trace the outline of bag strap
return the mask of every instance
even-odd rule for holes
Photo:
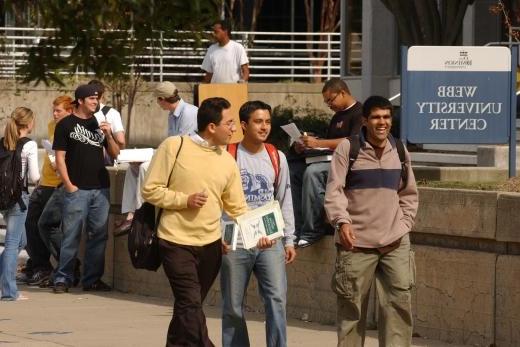
[[[229,143],[226,148],[227,150],[236,161],[237,157],[238,143]]]
[[[167,188],[169,186],[170,182],[175,166],[177,163],[177,161],[178,157],[183,145],[183,137],[181,136],[180,138],[181,140],[179,148],[176,154],[175,161],[169,176],[167,183]],[[156,234],[159,224],[163,209],[161,208],[158,213],[157,218],[156,216],[156,221],[155,225],[154,234]]]
[[[349,156],[349,161],[348,170],[345,179],[345,187],[347,187],[347,184],[349,176],[351,175],[352,167],[355,161],[356,161],[359,154],[361,144],[360,143],[361,141],[359,135],[354,135],[352,136],[347,138],[350,143]]]
[[[269,143],[264,143],[265,147],[268,153],[275,172],[274,192],[276,196],[279,181],[280,171],[280,158],[279,153],[277,149],[274,145]]]
[[[27,137],[23,137],[18,139],[16,146],[16,150],[15,155],[21,159],[21,153],[25,144],[32,140],[31,139]],[[23,188],[26,193],[29,193],[28,188],[29,184],[28,183],[28,177],[29,163],[27,162],[25,173],[23,173],[24,177]],[[24,207],[26,205],[25,204],[22,200],[21,203]],[[23,207],[22,210],[26,210]]]
[[[104,116],[106,117],[106,115],[107,115],[111,108],[110,106],[105,105],[101,110]]]
[[[398,152],[399,159],[401,163],[401,176],[403,183],[403,188],[406,186],[408,178],[408,173],[406,165],[406,159],[405,148],[403,142],[399,139],[395,139],[397,152]]]

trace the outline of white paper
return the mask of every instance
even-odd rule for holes
[[[42,139],[41,142],[42,147],[44,148],[49,155],[53,155],[54,157],[55,153],[54,150],[52,148],[52,143],[47,139]]]
[[[332,155],[325,155],[321,156],[317,156],[309,157],[305,158],[306,164],[310,164],[318,162],[330,162],[332,159]]]
[[[280,207],[278,201],[275,200],[259,208],[252,210],[236,218],[242,238],[243,244],[245,249],[249,249],[255,247],[261,237],[266,237],[270,240],[274,240],[284,236],[283,230],[285,226]]]
[[[154,152],[154,148],[141,148],[139,149],[128,149],[120,150],[120,153],[117,158],[117,162],[121,163],[128,162],[146,162],[151,160],[153,156]]]
[[[291,142],[299,141],[299,139],[302,135],[300,131],[296,125],[294,124],[296,123],[290,123],[286,125],[282,125],[281,128],[290,136],[291,140]]]

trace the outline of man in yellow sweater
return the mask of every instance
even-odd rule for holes
[[[150,164],[142,191],[143,199],[164,210],[158,228],[160,252],[163,258],[163,267],[168,278],[175,298],[174,315],[170,323],[167,336],[167,346],[214,346],[209,338],[202,304],[219,271],[222,259],[223,245],[221,241],[220,221],[223,209],[230,217],[235,218],[247,211],[239,170],[233,157],[222,147],[228,143],[236,129],[229,102],[222,98],[209,98],[202,102],[197,114],[198,133],[191,136],[177,137],[169,137],[159,147]]]
[[[46,240],[40,234],[38,222],[46,205],[56,189],[61,183],[61,178],[57,175],[54,162],[51,162],[51,155],[46,155],[43,164],[41,179],[37,187],[35,188],[30,197],[27,215],[25,224],[27,237],[27,244],[26,249],[31,260],[32,271],[32,275],[28,280],[28,285],[39,285],[47,281],[52,271],[52,266],[50,262],[50,254]],[[56,98],[53,102],[53,118],[48,124],[48,135],[50,143],[52,143],[56,124],[63,118],[72,112],[72,97],[64,95]],[[57,225],[59,227],[60,221],[59,214]]]

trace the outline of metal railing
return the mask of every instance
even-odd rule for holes
[[[233,32],[233,38],[245,46],[250,62],[251,77],[252,81],[308,81],[316,77],[327,78],[338,77],[340,73],[340,33],[264,32]],[[146,80],[155,81],[169,80],[186,81],[200,80],[203,74],[200,68],[203,58],[210,43],[208,39],[202,40],[202,45],[197,47],[193,40],[182,40],[178,38],[167,38],[161,35],[159,39],[151,40],[144,53],[137,57],[135,66]],[[45,38],[45,34],[55,29],[4,27],[0,27],[0,37],[3,43],[0,50],[0,78],[18,78],[18,68],[26,62],[28,50]],[[354,74],[361,74],[361,34],[351,34],[350,71]],[[62,54],[65,58],[70,51],[64,50]],[[79,74],[89,74],[89,71],[78,71]]]

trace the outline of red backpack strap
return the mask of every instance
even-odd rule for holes
[[[265,147],[267,151],[273,166],[275,173],[275,183],[274,181],[275,195],[276,193],[279,181],[280,169],[280,158],[279,153],[277,149],[274,145],[269,143],[264,143]]]
[[[237,159],[237,155],[238,143],[229,143],[226,148],[227,150],[232,156],[235,160]]]

